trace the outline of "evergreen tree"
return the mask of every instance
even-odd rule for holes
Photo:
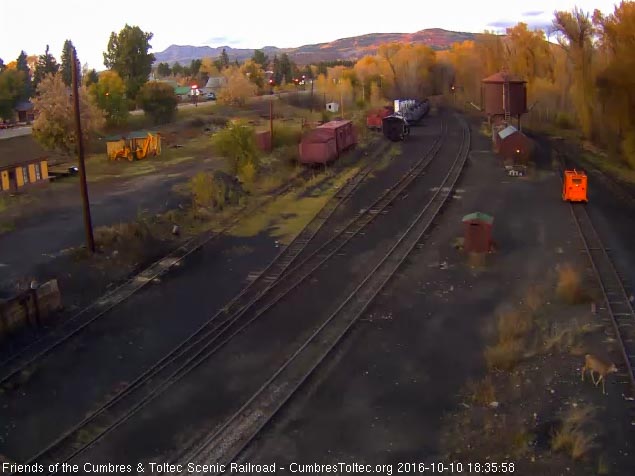
[[[89,69],[85,68],[85,71],[83,75],[83,84],[87,87],[98,82],[99,80],[99,76],[94,68],[93,69]]]
[[[157,66],[157,74],[161,77],[167,77],[171,75],[172,71],[168,63],[166,62],[160,62]]]
[[[221,55],[221,65],[224,69],[225,68],[229,67],[229,58],[225,48],[223,48]]]
[[[19,56],[16,61],[17,61],[16,69],[23,73],[24,80],[23,85],[22,92],[19,98],[21,100],[28,100],[32,96],[33,90],[31,72],[28,66],[27,61],[27,57],[26,53],[22,50]]]
[[[0,72],[4,71],[6,67],[3,60],[2,59],[1,57],[0,60]]]
[[[255,50],[251,60],[258,64],[264,69],[269,63],[269,59],[267,55],[261,50]]]
[[[49,49],[49,45],[46,45],[45,55],[40,55],[34,72],[33,79],[33,89],[37,91],[37,87],[44,77],[48,74],[54,74],[58,72],[59,68],[55,58],[50,54]]]
[[[72,67],[71,69],[72,54],[75,49],[73,45],[71,40],[66,40],[64,43],[63,49],[61,57],[61,63],[60,68],[62,75],[63,82],[66,86],[70,87],[72,82]],[[80,64],[78,59],[77,62],[77,71],[80,71]]]

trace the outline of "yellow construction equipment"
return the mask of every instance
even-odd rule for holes
[[[131,133],[126,136],[115,136],[106,139],[107,143],[107,147],[108,157],[112,160],[126,159],[130,161],[144,159],[150,154],[155,156],[161,154],[161,143],[160,134],[153,132],[145,132],[141,131]]]

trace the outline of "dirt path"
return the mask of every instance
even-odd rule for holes
[[[41,280],[56,276],[50,271],[44,271],[43,266],[65,249],[83,244],[84,236],[82,209],[77,179],[72,177],[65,182],[51,184],[47,189],[35,190],[30,206],[36,210],[30,210],[27,217],[17,220],[13,231],[0,235],[0,287],[10,285],[16,279],[34,276]],[[199,171],[215,169],[219,162],[214,159],[196,159],[172,165],[152,175],[141,175],[122,180],[110,179],[89,184],[89,191],[93,226],[96,227],[134,220],[140,212],[155,214],[177,206],[184,199],[171,190],[174,185],[184,182]]]

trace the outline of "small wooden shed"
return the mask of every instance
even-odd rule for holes
[[[526,163],[531,159],[534,148],[534,142],[523,133],[512,126],[508,126],[495,133],[494,137],[495,141],[495,149],[504,160],[516,163]]]
[[[462,222],[464,225],[464,252],[486,253],[491,250],[493,242],[492,237],[492,229],[494,218],[490,215],[480,212],[474,212],[463,217]]]

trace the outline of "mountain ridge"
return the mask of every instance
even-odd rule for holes
[[[287,53],[293,61],[299,64],[305,64],[323,61],[346,60],[356,60],[366,55],[375,53],[381,44],[388,43],[393,41],[418,44],[424,44],[436,50],[448,49],[452,43],[475,39],[481,34],[466,32],[456,32],[439,28],[430,28],[411,33],[371,33],[338,39],[334,41],[304,45],[293,48],[280,48],[273,46],[267,46],[259,48],[271,58],[277,54]],[[177,45],[173,44],[161,52],[155,52],[155,63],[162,62],[187,64],[194,59],[201,59],[205,57],[218,58],[225,48],[231,61],[237,60],[242,61],[251,57],[256,49],[244,48],[233,48],[227,45],[215,47],[207,46]]]

